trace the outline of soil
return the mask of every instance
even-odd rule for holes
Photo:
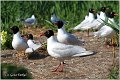
[[[108,79],[109,77],[110,69],[112,68],[113,58],[112,47],[107,48],[109,47],[104,46],[104,39],[99,39],[95,38],[92,36],[87,37],[86,34],[86,32],[80,32],[78,31],[74,33],[80,40],[81,37],[84,41],[85,39],[85,44],[86,45],[82,46],[88,50],[90,50],[96,52],[96,54],[90,56],[80,57],[76,57],[65,61],[64,71],[63,72],[59,72],[55,73],[56,72],[51,72],[52,69],[58,66],[59,62],[58,60],[48,55],[46,48],[44,47],[41,48],[34,53],[27,55],[29,56],[28,60],[24,59],[21,63],[20,61],[16,62],[16,58],[14,54],[17,52],[14,50],[1,50],[1,62],[4,63],[11,63],[21,65],[27,68],[29,68],[28,69],[32,75],[34,79]],[[46,30],[42,28],[30,28],[28,29],[24,29],[25,32],[31,33],[34,35],[34,39],[39,40],[41,40],[41,42],[46,41],[46,39],[47,38],[43,37],[40,39],[38,35],[44,31]],[[119,49],[120,48],[116,47],[116,54],[115,59],[116,65],[119,65]]]

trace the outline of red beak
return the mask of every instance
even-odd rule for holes
[[[118,14],[113,14],[116,16],[118,16]]]
[[[97,10],[93,9],[94,12]]]
[[[55,21],[54,25],[58,25],[57,21],[56,23]]]
[[[106,9],[109,10],[108,6]]]
[[[43,32],[41,35],[40,33],[40,37],[45,35],[44,34]]]

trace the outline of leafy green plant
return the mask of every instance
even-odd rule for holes
[[[6,63],[2,63],[1,66],[1,78],[4,79],[32,79],[32,75],[29,73],[28,69],[24,68],[25,67],[14,65],[16,64]]]
[[[10,34],[8,34],[8,32],[3,30],[1,33],[1,49],[7,49],[10,48],[8,49],[12,48],[12,35]]]
[[[105,25],[107,25],[112,28],[115,32],[115,34],[116,32],[115,37],[117,41],[116,44],[117,42],[117,46],[119,46],[119,26],[115,23],[110,20],[107,21],[101,20],[103,21]],[[107,22],[109,21],[110,23]]]
[[[1,35],[2,33],[1,37],[1,41],[2,43],[0,44],[4,45],[6,43],[7,33],[6,31],[2,31]]]
[[[107,20],[111,22],[109,24],[107,21],[101,20],[106,24],[104,25],[108,25],[110,27],[119,35],[119,26],[115,23],[110,20]]]
[[[110,71],[109,78],[112,79],[118,79],[119,77],[119,67],[113,67]]]
[[[53,25],[50,21],[46,20],[45,20],[47,24],[46,25],[47,29],[51,29],[55,31],[57,30],[57,26],[56,28],[55,25]]]
[[[84,16],[88,14],[88,9],[90,8],[94,8],[98,10],[96,11],[98,11],[100,7],[105,6],[112,6],[112,9],[116,12],[118,13],[119,11],[119,2],[117,1],[1,1],[1,17],[2,23],[6,24],[10,26],[11,25],[22,25],[16,21],[16,19],[21,18],[27,18],[31,16],[33,14],[34,14],[36,18],[38,23],[44,27],[49,28],[48,25],[45,20],[50,20],[51,14],[54,13],[61,19],[66,20],[64,21],[69,21],[69,25],[66,26],[66,30],[69,31],[69,29],[74,27],[80,23],[84,18]],[[6,26],[4,27],[2,26],[3,31]],[[118,17],[114,18],[117,20],[118,20]]]

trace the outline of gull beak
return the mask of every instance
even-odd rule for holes
[[[52,23],[55,25],[58,25],[58,23],[56,22]]]
[[[113,14],[116,16],[118,16],[118,14]]]
[[[10,27],[10,30],[12,30],[12,27]]]
[[[108,6],[106,9],[107,10],[109,10]]]
[[[53,23],[56,25],[57,25],[57,22]]]
[[[97,10],[93,9],[94,12]]]
[[[44,36],[46,35],[43,33],[39,35],[41,36],[39,37]]]
[[[97,10],[93,9],[94,13],[96,13],[96,11]]]

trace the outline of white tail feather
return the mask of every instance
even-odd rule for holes
[[[86,56],[94,54],[95,53],[90,51],[86,51],[84,52],[79,54],[73,55],[74,57],[79,56]]]
[[[35,51],[31,48],[27,48],[25,51],[25,53],[31,53]]]

